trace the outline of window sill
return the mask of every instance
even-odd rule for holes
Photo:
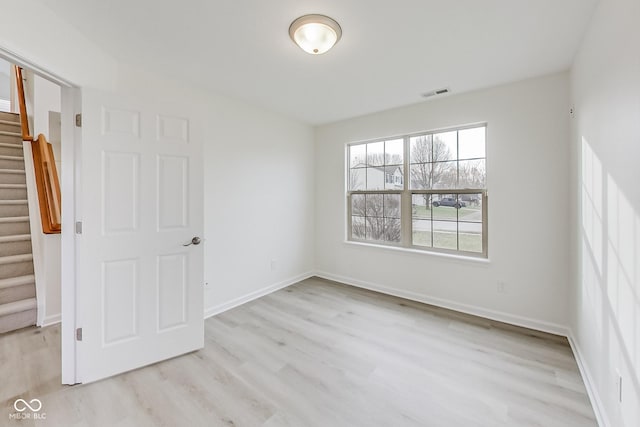
[[[383,245],[373,243],[355,242],[357,241],[344,240],[343,243],[349,245],[387,250],[421,255],[437,257],[449,260],[456,261],[469,262],[487,265],[491,263],[490,258],[485,258],[461,255],[437,252],[433,251],[427,251],[416,249],[395,246]]]

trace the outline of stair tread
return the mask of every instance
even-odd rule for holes
[[[35,275],[23,275],[25,276],[20,276],[3,279],[0,279],[0,289],[5,289],[11,287],[19,286],[27,284],[35,284]]]
[[[30,234],[20,234],[18,235],[17,235],[0,236],[0,243],[15,242],[28,240],[32,239]]]
[[[0,159],[3,160],[23,161],[24,161],[24,157],[22,156],[14,156],[4,155],[0,155]]]
[[[23,222],[28,221],[29,221],[29,217],[27,216],[19,216],[17,217],[0,217],[0,223]]]
[[[0,200],[0,205],[22,205],[27,204],[27,200],[22,199],[18,199],[16,200]]]
[[[25,189],[27,188],[26,184],[0,184],[0,189]]]
[[[16,143],[0,142],[0,147],[13,148],[23,148],[22,144],[20,143]],[[22,142],[21,140],[20,142]]]
[[[23,137],[21,136],[23,135],[19,132],[18,132],[0,131],[0,135],[11,136]]]
[[[25,174],[25,170],[15,169],[0,169],[0,173],[15,174]]]
[[[33,255],[31,254],[22,254],[18,255],[14,255],[4,256],[0,257],[0,265],[16,263],[29,261],[33,259]]]
[[[35,298],[30,298],[0,305],[0,316],[3,316],[29,310],[36,309],[37,303]]]
[[[18,127],[22,126],[21,125],[21,123],[16,121],[5,120],[1,120],[0,118],[0,124],[8,125],[12,125]]]

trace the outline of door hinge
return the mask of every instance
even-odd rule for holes
[[[82,341],[83,339],[83,329],[81,328],[77,328],[76,331],[76,340],[78,341]]]
[[[75,123],[76,127],[81,127],[82,125],[82,115],[80,114],[76,114],[75,117]]]
[[[81,221],[77,221],[75,224],[75,233],[78,234],[82,234],[82,223]]]

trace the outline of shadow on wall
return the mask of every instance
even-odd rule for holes
[[[581,302],[584,312],[593,313],[594,337],[599,345],[600,357],[613,371],[609,377],[599,379],[600,384],[611,383],[605,389],[615,391],[618,386],[616,382],[618,375],[622,374],[622,403],[620,407],[622,419],[629,420],[637,417],[638,403],[640,396],[640,216],[608,171],[604,170],[601,162],[587,141],[582,137],[582,228],[581,232],[582,250],[582,263]],[[623,371],[615,372],[616,368]]]

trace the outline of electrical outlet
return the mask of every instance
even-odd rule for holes
[[[507,289],[506,284],[504,281],[499,281],[497,282],[497,286],[496,288],[498,293],[507,293]]]

